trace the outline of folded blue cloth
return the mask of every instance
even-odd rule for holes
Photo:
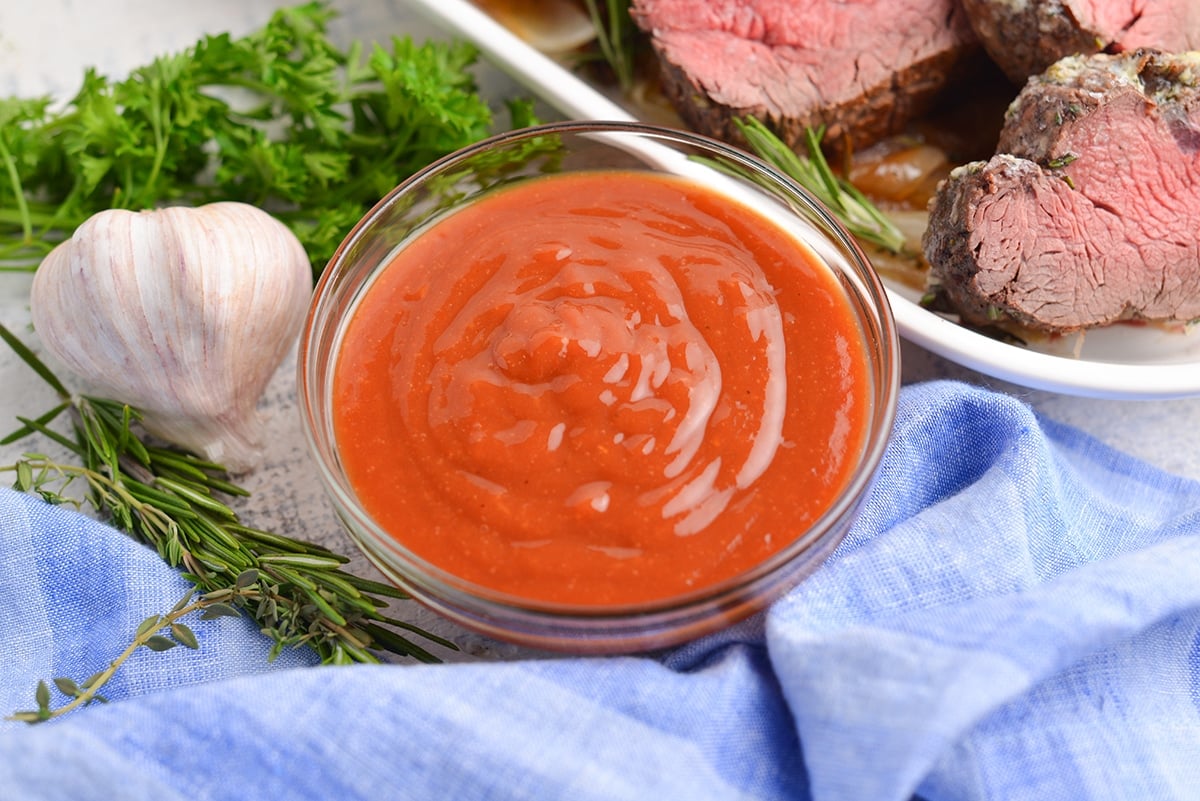
[[[1011,397],[948,381],[905,387],[891,444],[863,516],[828,563],[763,615],[659,657],[576,658],[464,664],[314,667],[297,651],[268,666],[265,641],[246,620],[224,619],[196,625],[203,648],[135,656],[108,687],[109,705],[92,705],[48,724],[0,726],[0,797],[19,799],[585,799],[928,799],[1200,799],[1200,484],[1162,473],[1067,427],[1042,419]],[[89,675],[121,649],[142,617],[172,606],[188,585],[153,555],[112,530],[13,492],[0,498],[0,712],[28,708],[38,678]]]

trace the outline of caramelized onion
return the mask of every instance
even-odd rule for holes
[[[924,208],[936,190],[937,183],[948,173],[952,166],[946,154],[940,149],[928,144],[892,139],[856,154],[849,178],[861,191],[878,201],[910,208]]]
[[[595,37],[595,31],[589,15],[580,3],[573,0],[475,0],[475,4],[536,49],[549,54],[566,53],[583,46]]]

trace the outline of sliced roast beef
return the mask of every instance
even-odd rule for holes
[[[1104,52],[1117,53],[1143,48],[1179,52],[1200,48],[1200,2],[1194,0],[998,0],[961,0],[971,24],[988,53],[1012,80],[1022,85],[1028,77],[1042,72],[1053,63],[1066,56]]]
[[[923,242],[933,281],[966,319],[980,322],[1004,316],[1032,329],[1064,332],[1131,319],[1186,321],[1200,318],[1200,53],[1174,55],[1137,51],[1117,56],[1070,57],[1055,64],[1042,76],[1031,79],[1010,107],[995,158],[958,167],[940,187],[930,207],[930,222]]]
[[[804,3],[776,0],[632,0],[632,16],[649,36],[662,68],[664,90],[685,122],[696,130],[729,141],[739,140],[732,118],[752,115],[759,118],[791,145],[801,147],[806,127],[826,126],[827,142],[859,148],[903,129],[907,122],[926,111],[941,88],[975,56],[983,57],[958,0],[813,0]]]

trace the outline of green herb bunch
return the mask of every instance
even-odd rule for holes
[[[179,568],[196,589],[166,614],[149,617],[134,635],[130,646],[107,668],[81,683],[65,677],[53,681],[70,702],[51,710],[48,684],[39,684],[36,710],[14,714],[15,719],[37,722],[100,698],[98,690],[139,646],[161,651],[176,644],[198,647],[194,635],[180,618],[197,611],[208,617],[247,613],[273,642],[267,658],[273,659],[288,647],[311,647],[325,664],[376,663],[385,652],[433,663],[437,657],[405,634],[454,650],[455,644],[385,613],[391,600],[409,597],[398,589],[345,571],[347,558],[322,547],[244,524],[224,499],[247,495],[246,490],[231,482],[221,466],[181,450],[152,444],[140,433],[138,411],[117,402],[70,393],[44,363],[8,329],[0,325],[0,337],[55,390],[61,402],[37,418],[18,418],[22,426],[0,441],[6,445],[38,432],[75,457],[68,463],[40,453],[26,453],[19,461],[0,470],[15,472],[14,487],[56,505],[89,506],[121,530],[155,549],[165,562]],[[52,426],[65,415],[70,424],[65,432]]]
[[[49,97],[0,99],[0,262],[30,268],[90,215],[107,208],[145,209],[166,204],[198,205],[212,200],[239,200],[263,207],[288,224],[305,246],[316,271],[320,270],[357,219],[402,179],[441,156],[490,134],[493,118],[469,71],[479,54],[471,43],[434,41],[418,44],[408,37],[391,37],[390,47],[355,42],[343,51],[330,40],[326,29],[336,13],[320,1],[278,10],[262,29],[237,39],[228,34],[206,36],[184,52],[162,56],[115,82],[88,69],[77,93],[60,109]],[[530,104],[510,103],[514,126],[532,122]]]

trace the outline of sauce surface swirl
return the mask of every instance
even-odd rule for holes
[[[866,348],[843,289],[805,245],[754,211],[686,180],[637,172],[595,172],[542,177],[496,191],[437,222],[397,252],[364,293],[344,332],[333,381],[334,430],[344,467],[359,500],[379,525],[421,558],[464,579],[523,598],[592,606],[658,601],[705,587],[747,570],[786,545],[831,504],[857,464],[870,411]]]

